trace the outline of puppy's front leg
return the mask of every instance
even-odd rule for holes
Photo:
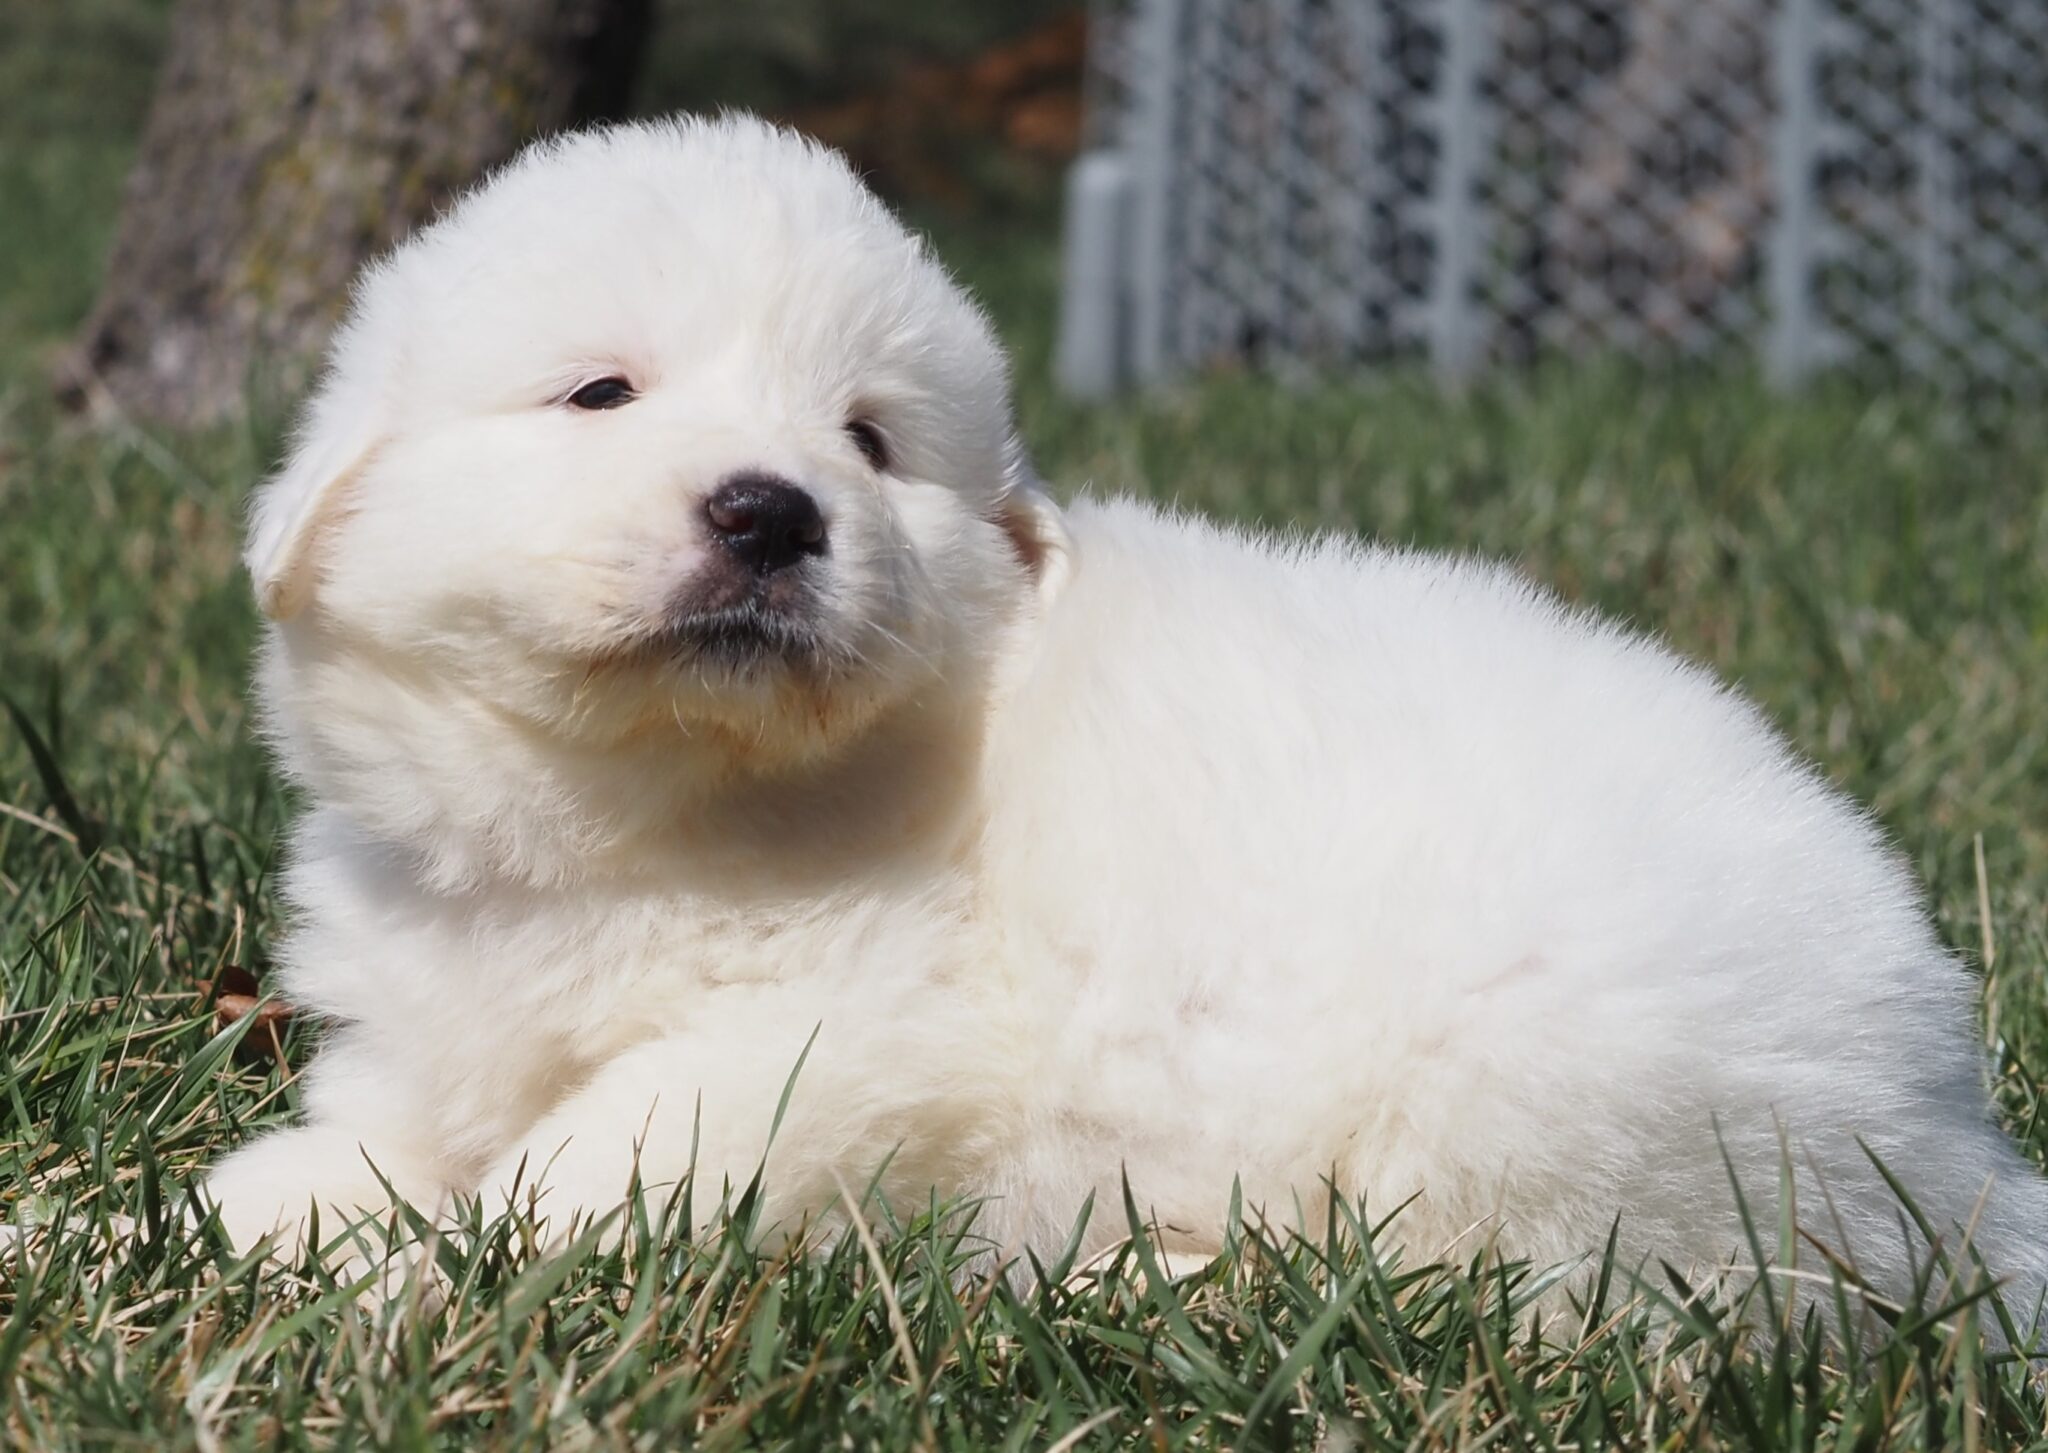
[[[905,1013],[897,1006],[811,1000],[737,989],[696,1017],[689,1029],[637,1046],[617,1056],[510,1148],[479,1187],[487,1214],[531,1204],[555,1240],[622,1205],[636,1169],[644,1196],[658,1206],[694,1171],[694,1206],[700,1227],[717,1208],[724,1187],[740,1188],[763,1168],[762,1225],[792,1230],[801,1216],[830,1209],[842,1182],[860,1189],[886,1167],[881,1192],[953,1182],[965,1163],[985,1157],[1005,1122],[1005,1076],[995,1071],[997,1056],[971,1048],[990,1039],[948,1012]]]
[[[246,1251],[271,1235],[273,1256],[294,1260],[309,1249],[326,1250],[350,1225],[368,1218],[387,1220],[394,1195],[430,1216],[439,1212],[449,1190],[437,1150],[423,1132],[433,1117],[406,1094],[409,1081],[344,1032],[329,1044],[315,1064],[307,1094],[308,1119],[306,1124],[264,1135],[230,1155],[207,1174],[204,1187],[237,1251]],[[375,1233],[366,1233],[341,1252],[344,1259],[370,1260],[383,1250]],[[317,1214],[322,1247],[310,1247],[312,1217]]]
[[[812,1074],[826,1068],[809,1060],[793,1084],[790,1078],[805,1045],[779,1037],[778,1045],[742,1047],[700,1034],[683,1034],[640,1045],[609,1062],[589,1082],[544,1117],[487,1175],[480,1189],[486,1214],[531,1205],[556,1241],[622,1204],[637,1170],[643,1194],[658,1206],[693,1169],[700,1215],[715,1211],[724,1185],[743,1186],[767,1156],[776,1107],[788,1086],[790,1107],[775,1137],[775,1165],[790,1168],[791,1180],[778,1175],[769,1184],[769,1222],[809,1208],[815,1201],[816,1155],[827,1115]],[[844,1132],[857,1144],[862,1138],[859,1126],[847,1124]]]

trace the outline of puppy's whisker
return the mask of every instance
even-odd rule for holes
[[[622,573],[630,569],[629,563],[614,555],[589,555],[563,551],[535,554],[526,554],[519,557],[518,563],[523,566],[566,564],[597,570]]]

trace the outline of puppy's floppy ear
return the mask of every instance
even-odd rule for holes
[[[1036,582],[1041,602],[1050,603],[1066,581],[1074,565],[1072,537],[1065,523],[1063,512],[1031,464],[1019,441],[1011,440],[1004,491],[997,503],[997,518],[1024,565]]]
[[[314,553],[320,536],[339,511],[350,480],[363,468],[382,440],[381,425],[373,398],[339,386],[331,378],[310,402],[300,422],[287,463],[255,492],[251,502],[245,558],[261,610],[272,620],[285,621],[297,613],[310,597],[315,574]]]

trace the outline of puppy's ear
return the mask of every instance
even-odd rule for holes
[[[314,559],[319,538],[338,513],[351,480],[362,470],[382,440],[381,428],[373,400],[335,385],[331,379],[313,398],[302,417],[287,463],[257,490],[251,502],[245,558],[263,614],[281,622],[298,613],[310,597],[316,573]]]
[[[1062,511],[1020,447],[1013,440],[1004,494],[997,500],[998,519],[1017,554],[1037,584],[1040,602],[1049,603],[1064,585],[1073,567],[1073,542]]]

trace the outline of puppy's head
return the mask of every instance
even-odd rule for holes
[[[728,770],[775,772],[841,748],[894,706],[943,697],[1058,572],[1064,542],[1056,510],[1024,472],[1011,436],[1004,362],[978,310],[834,154],[763,123],[735,119],[619,128],[537,146],[365,275],[287,464],[256,497],[247,559],[273,632],[264,683],[292,765],[333,789],[348,767],[451,754],[471,779],[504,761],[521,773],[659,739],[681,775],[713,756]]]

